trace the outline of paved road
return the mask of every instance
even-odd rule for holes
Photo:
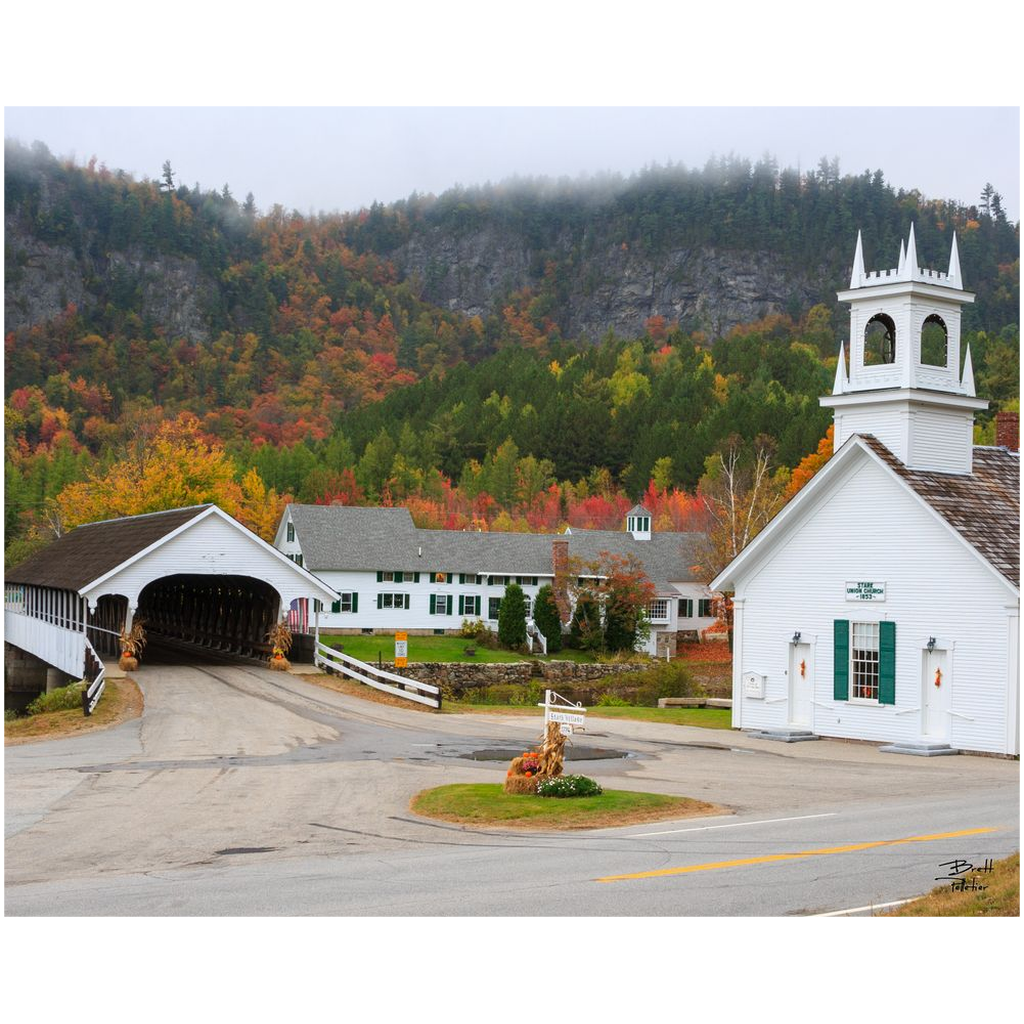
[[[6,913],[17,915],[165,914],[684,915],[769,915],[821,913],[906,898],[931,888],[945,860],[997,858],[1018,848],[1018,763],[977,757],[920,759],[881,754],[871,746],[832,741],[784,746],[723,731],[599,720],[576,746],[628,750],[629,759],[588,761],[585,770],[612,787],[698,796],[732,809],[732,815],[582,833],[517,834],[424,821],[407,810],[416,791],[448,782],[499,781],[505,766],[466,760],[465,754],[492,747],[522,748],[539,733],[536,721],[485,716],[433,715],[375,705],[264,669],[222,665],[148,666],[138,675],[147,701],[144,718],[91,736],[6,749]]]

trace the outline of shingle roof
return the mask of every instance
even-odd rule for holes
[[[206,504],[191,507],[81,525],[16,566],[5,571],[5,581],[64,589],[78,590],[102,576],[211,507]]]
[[[648,509],[641,504],[637,504],[630,509],[626,514],[627,518],[629,516],[642,515],[651,516],[652,514]]]
[[[943,473],[909,469],[883,444],[872,435],[860,434],[860,439],[977,550],[983,557],[1017,587],[1020,583],[1020,454],[998,447],[975,447],[973,451],[973,470],[969,475]]]
[[[364,571],[383,570],[538,575],[552,575],[552,541],[569,540],[569,556],[594,562],[602,551],[638,557],[658,591],[668,590],[669,581],[685,582],[698,580],[690,567],[697,561],[695,550],[702,535],[691,533],[654,533],[650,541],[636,541],[629,532],[574,530],[569,535],[429,530],[416,528],[405,508],[362,508],[346,506],[291,505],[289,512],[302,550],[304,565],[314,571]]]

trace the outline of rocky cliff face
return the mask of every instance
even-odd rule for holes
[[[550,312],[566,336],[598,339],[610,329],[623,336],[641,335],[646,320],[658,314],[689,329],[699,328],[716,337],[739,323],[750,322],[772,313],[797,312],[828,298],[821,289],[825,269],[813,279],[784,266],[766,251],[733,251],[704,247],[670,249],[655,256],[626,243],[584,246],[586,256],[567,238],[559,238],[555,253],[537,253],[522,239],[490,226],[456,236],[436,228],[421,229],[391,256],[402,274],[415,275],[423,282],[423,298],[439,306],[471,316],[496,312],[511,292],[527,287],[541,288],[544,258],[566,260],[569,284]]]
[[[5,216],[5,331],[33,326],[59,315],[71,303],[83,311],[105,302],[116,292],[123,307],[125,298],[143,320],[159,327],[169,337],[201,341],[208,337],[207,311],[215,291],[215,285],[202,274],[195,260],[146,252],[139,246],[97,257],[84,252],[78,254],[72,247],[47,243],[29,232],[14,213]]]

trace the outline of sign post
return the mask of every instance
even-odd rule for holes
[[[395,667],[402,668],[407,667],[408,647],[406,632],[395,632],[395,652],[394,661]]]
[[[538,706],[544,707],[545,711],[544,721],[545,725],[545,733],[550,722],[558,723],[563,734],[569,736],[578,728],[582,729],[585,725],[585,717],[587,710],[578,702],[574,704],[552,690],[546,689],[544,703]]]

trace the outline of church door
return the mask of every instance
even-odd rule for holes
[[[811,705],[813,694],[813,663],[810,643],[790,643],[789,693],[789,725],[811,728]]]
[[[950,733],[950,721],[951,691],[948,667],[949,663],[948,652],[940,649],[924,652],[924,667],[922,713],[922,730],[924,737],[930,740],[948,740]]]

